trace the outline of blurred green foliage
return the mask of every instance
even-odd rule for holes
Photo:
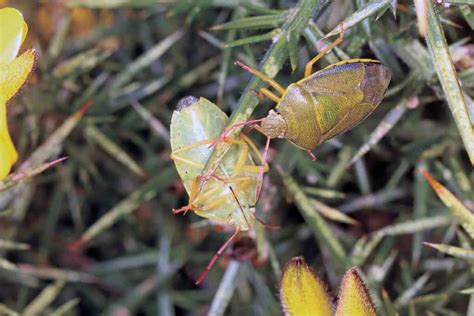
[[[474,82],[473,7],[460,0],[414,7],[410,1],[323,0],[277,1],[253,0],[98,0],[26,1],[1,1],[22,11],[30,28],[24,48],[36,47],[40,55],[35,73],[17,97],[9,104],[9,125],[21,158],[16,167],[21,183],[0,183],[0,314],[84,315],[107,314],[154,315],[223,315],[281,315],[276,293],[282,265],[293,256],[304,255],[320,277],[336,290],[345,268],[358,265],[381,315],[469,315],[474,313],[472,238],[419,174],[419,168],[425,168],[451,191],[471,214],[474,204],[472,162],[474,158]],[[378,58],[392,70],[392,82],[383,102],[369,118],[351,131],[316,148],[317,162],[285,141],[274,141],[270,154],[270,168],[256,212],[266,222],[282,226],[280,230],[267,230],[259,226],[234,244],[199,287],[194,286],[195,280],[227,235],[222,229],[193,215],[173,216],[170,209],[186,204],[187,196],[169,157],[169,122],[177,101],[186,95],[205,96],[231,115],[232,123],[266,115],[270,102],[260,105],[250,92],[263,84],[232,64],[236,58],[260,68],[286,86],[302,77],[304,64],[335,36],[321,40],[325,34],[337,35],[344,20],[345,41],[318,63],[318,69],[345,58]],[[69,158],[31,179],[40,164],[65,156]],[[258,259],[235,261],[248,245],[258,248]],[[94,101],[91,109],[79,121],[76,112],[88,100]],[[419,35],[417,15],[426,18],[426,39]],[[250,137],[262,145],[263,137],[252,133]]]

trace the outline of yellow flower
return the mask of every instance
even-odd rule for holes
[[[339,300],[336,312],[336,316],[345,316],[349,315],[354,316],[376,316],[376,311],[368,290],[361,278],[356,268],[350,268],[345,274],[341,283],[341,288],[339,294]]]
[[[34,65],[35,59],[35,54],[34,50],[27,51],[20,56],[16,57],[22,43],[26,36],[28,29],[22,15],[18,10],[11,8],[0,9],[0,43],[0,180],[7,176],[10,171],[11,167],[16,161],[18,157],[17,153],[13,145],[10,135],[8,131],[6,109],[6,103],[12,98],[25,82],[29,75]]]
[[[303,257],[295,257],[289,261],[285,267],[280,285],[280,299],[285,316],[329,316],[333,315],[340,316],[376,316],[376,311],[368,290],[361,278],[356,268],[349,269],[345,274],[341,283],[341,287],[335,314],[333,312],[331,302],[328,294],[323,283],[318,279],[307,265]]]
[[[288,262],[284,270],[280,286],[280,298],[285,315],[290,316],[304,316],[308,315],[321,316],[332,316],[332,309],[329,297],[323,285],[318,279],[307,265],[303,257],[295,257]]]

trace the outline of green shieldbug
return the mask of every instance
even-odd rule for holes
[[[240,231],[246,231],[253,227],[255,220],[256,191],[258,184],[257,176],[261,168],[255,164],[251,154],[252,151],[260,160],[263,160],[255,145],[244,135],[226,141],[233,144],[220,163],[218,168],[201,188],[201,173],[212,151],[209,147],[221,133],[228,120],[227,115],[219,109],[219,107],[204,98],[185,97],[181,100],[172,116],[170,131],[172,152],[171,157],[174,161],[179,175],[189,196],[189,204],[181,209],[172,210],[176,213],[194,211],[196,215],[223,223],[235,226],[236,231],[218,251],[196,283],[197,285],[204,279],[208,272],[219,256]]]
[[[226,141],[231,132],[234,128],[249,124],[251,129],[255,129],[267,136],[267,140],[263,156],[265,162],[271,138],[285,138],[298,147],[307,151],[315,161],[312,151],[315,147],[330,139],[347,131],[354,127],[375,110],[382,100],[390,81],[391,75],[389,69],[379,61],[370,59],[350,59],[333,64],[312,74],[312,67],[321,57],[343,40],[343,31],[340,37],[332,43],[306,64],[304,78],[289,85],[286,89],[268,76],[261,72],[238,61],[235,63],[268,83],[276,90],[277,95],[266,88],[259,89],[258,96],[267,97],[276,103],[275,111],[271,109],[268,115],[264,118],[236,124],[226,129],[213,145],[221,141]],[[263,172],[260,172],[257,193],[258,198],[261,187]]]

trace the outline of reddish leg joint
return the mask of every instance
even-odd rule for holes
[[[209,146],[209,148],[211,148],[215,146],[219,143],[223,141],[226,142],[232,132],[235,128],[241,127],[247,125],[254,124],[262,121],[264,119],[258,119],[254,120],[251,120],[244,122],[234,124],[229,127],[224,129],[220,136],[215,139]]]
[[[197,176],[198,180],[200,183],[199,187],[199,191],[197,192],[201,192],[203,189],[207,184],[210,178],[215,176],[214,171],[210,172],[212,173],[207,173],[203,175],[199,175]]]
[[[232,183],[233,181],[222,177],[214,174],[214,175],[211,176],[216,179],[216,180],[225,184]]]
[[[254,89],[251,89],[250,92],[251,93],[257,97],[260,101],[262,101],[266,98],[265,97],[261,92]]]
[[[271,224],[265,222],[259,218],[257,217],[255,217],[256,220],[266,228],[272,230],[279,230],[281,227],[279,225]]]
[[[192,201],[190,201],[187,205],[178,209],[172,209],[173,214],[185,213],[182,215],[186,215],[188,211],[195,209],[195,207],[192,203]],[[207,183],[212,175],[208,176],[209,175],[198,175],[196,177],[200,183],[199,192],[201,192],[204,187]]]
[[[205,279],[212,267],[215,263],[219,257],[238,234],[240,232],[239,228],[237,228],[233,235],[223,244],[212,258],[204,271],[199,277],[195,284],[198,285]]]
[[[310,151],[312,150],[307,150],[307,152],[311,157],[312,161],[316,161],[317,159],[317,157]]]
[[[190,203],[189,205],[182,207],[178,209],[174,209],[174,207],[172,210],[173,214],[185,213],[182,215],[186,215],[188,211],[192,210],[193,208],[193,207]]]

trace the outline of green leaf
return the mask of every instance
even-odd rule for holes
[[[218,31],[223,30],[246,29],[255,29],[276,28],[283,24],[287,18],[288,14],[284,12],[284,14],[258,16],[242,18],[233,20],[227,23],[213,26],[210,30]]]
[[[17,270],[17,268],[15,264],[5,259],[0,257],[0,268],[3,269],[13,271]]]
[[[248,44],[253,44],[258,43],[264,41],[270,40],[279,35],[281,31],[280,29],[276,29],[269,32],[267,33],[254,36],[247,37],[245,38],[232,41],[224,45],[225,48],[235,47]]]
[[[138,72],[147,67],[154,61],[160,57],[174,44],[184,35],[184,31],[178,30],[167,37],[152,47],[131,63],[115,77],[113,81],[110,85],[112,91],[116,90],[122,87],[132,79]]]
[[[59,163],[67,159],[67,157],[63,157],[49,162],[40,164],[37,166],[24,169],[26,170],[19,171],[15,173],[10,175],[6,178],[0,182],[0,192],[5,190],[17,184],[27,180],[45,171]]]
[[[98,128],[91,124],[86,126],[85,131],[86,136],[96,143],[106,152],[114,159],[128,169],[133,173],[139,177],[145,178],[145,172],[137,162],[117,144],[111,140],[108,136],[101,132]]]
[[[358,225],[357,221],[356,221],[344,213],[337,209],[323,203],[315,199],[311,199],[311,201],[318,212],[319,212],[326,218],[334,221],[351,225]]]
[[[416,39],[412,39],[408,40],[404,38],[397,40],[394,43],[395,50],[397,54],[410,68],[416,79],[431,82],[436,73],[431,59],[429,52],[426,48],[420,41]],[[412,93],[416,93],[416,90],[414,91],[409,91]],[[415,86],[415,89],[420,89]],[[419,82],[418,85],[422,85]]]
[[[298,63],[298,43],[299,39],[297,35],[293,32],[289,32],[288,35],[288,46],[290,62],[292,70],[293,71],[295,71],[297,67]]]
[[[19,316],[20,314],[13,310],[9,308],[9,307],[2,303],[0,303],[0,312],[2,315],[9,316]]]
[[[349,166],[359,159],[368,152],[388,133],[403,116],[407,109],[407,99],[403,99],[392,109],[391,109],[375,129],[373,130],[368,139],[359,149],[350,161],[347,166]]]
[[[236,279],[238,275],[239,269],[241,264],[238,261],[232,260],[229,264],[223,277],[220,283],[209,310],[208,315],[225,315],[225,311],[234,293],[237,284]]]
[[[347,196],[342,192],[329,189],[318,188],[312,187],[304,187],[303,190],[306,194],[317,197],[327,199],[343,199]]]
[[[21,165],[20,170],[23,171],[45,162],[52,157],[57,156],[63,148],[63,144],[66,139],[70,134],[75,127],[77,126],[81,119],[93,104],[92,102],[88,101],[77,111],[71,115],[48,137],[44,143],[35,150],[25,162]]]
[[[347,18],[342,22],[343,27],[343,31],[346,31],[354,26],[358,24],[362,21],[376,14],[380,11],[386,10],[391,4],[391,0],[380,0],[376,1],[372,1],[364,6]],[[325,36],[325,38],[336,35],[340,34],[341,30],[340,26],[337,26]]]
[[[320,246],[328,249],[331,253],[333,257],[332,263],[342,271],[346,269],[350,266],[347,256],[344,249],[337,238],[330,229],[328,225],[318,212],[315,211],[310,199],[303,192],[294,179],[280,168],[277,168],[278,171],[286,188],[292,196],[298,209],[305,220],[310,227],[314,235],[319,242]]]
[[[69,315],[73,313],[72,309],[78,305],[80,301],[78,298],[73,298],[75,299],[72,299],[63,304],[55,310],[49,315],[54,316],[65,316]]]
[[[438,250],[439,251],[444,253],[458,258],[465,259],[470,261],[474,261],[474,251],[453,246],[449,245],[424,242],[425,245],[429,246]]]
[[[356,242],[352,248],[351,259],[352,264],[359,266],[361,266],[367,261],[368,257],[372,254],[373,250],[377,247],[383,238],[383,234],[374,234],[370,236],[363,236]]]
[[[376,235],[387,236],[394,236],[406,234],[410,234],[423,231],[430,230],[434,228],[446,226],[451,223],[451,218],[448,216],[435,216],[413,220],[408,221],[392,225],[390,225],[375,232]]]
[[[124,217],[132,212],[143,203],[152,199],[160,192],[164,190],[174,171],[174,167],[168,167],[160,172],[160,174],[151,179],[111,209],[84,232],[79,240],[72,245],[72,248],[81,248],[86,243],[105,230],[109,228],[122,217]]]
[[[474,287],[470,287],[472,288],[468,288],[460,291],[461,294],[473,295],[474,293]]]
[[[115,8],[126,7],[143,8],[155,6],[159,4],[165,4],[171,2],[168,0],[69,0],[65,2],[67,6],[74,7],[78,7],[101,8]]]
[[[60,293],[66,282],[62,280],[58,280],[53,284],[44,288],[38,296],[24,309],[23,314],[26,315],[39,315],[46,311],[45,310],[56,298]]]
[[[412,283],[408,288],[404,290],[401,294],[395,301],[395,305],[398,306],[403,306],[425,288],[425,286],[429,280],[430,279],[430,275],[429,273],[425,273]]]
[[[79,75],[89,71],[105,60],[112,55],[113,51],[112,49],[102,50],[97,48],[93,48],[70,58],[63,62],[53,69],[53,76],[59,79],[64,79],[64,77],[71,76],[77,77]]]
[[[472,0],[444,0],[443,3],[458,5],[474,5],[474,1]]]
[[[29,245],[28,244],[20,243],[15,242],[6,240],[0,239],[0,249],[19,250],[27,250],[31,249]]]
[[[420,171],[430,184],[435,191],[438,196],[448,208],[452,214],[460,223],[472,238],[474,238],[474,214],[461,203],[455,196],[428,173],[425,169],[421,169]]]
[[[463,5],[461,6],[460,7],[461,13],[462,13],[466,21],[469,25],[472,31],[473,29],[474,31],[474,11],[472,7],[472,6],[467,5]]]
[[[444,33],[438,15],[435,10],[431,1],[427,1],[428,5],[428,27],[426,39],[435,69],[444,92],[450,109],[454,117],[457,127],[462,139],[472,165],[474,165],[474,131],[471,123],[462,91],[459,84],[457,74],[453,65]]]

